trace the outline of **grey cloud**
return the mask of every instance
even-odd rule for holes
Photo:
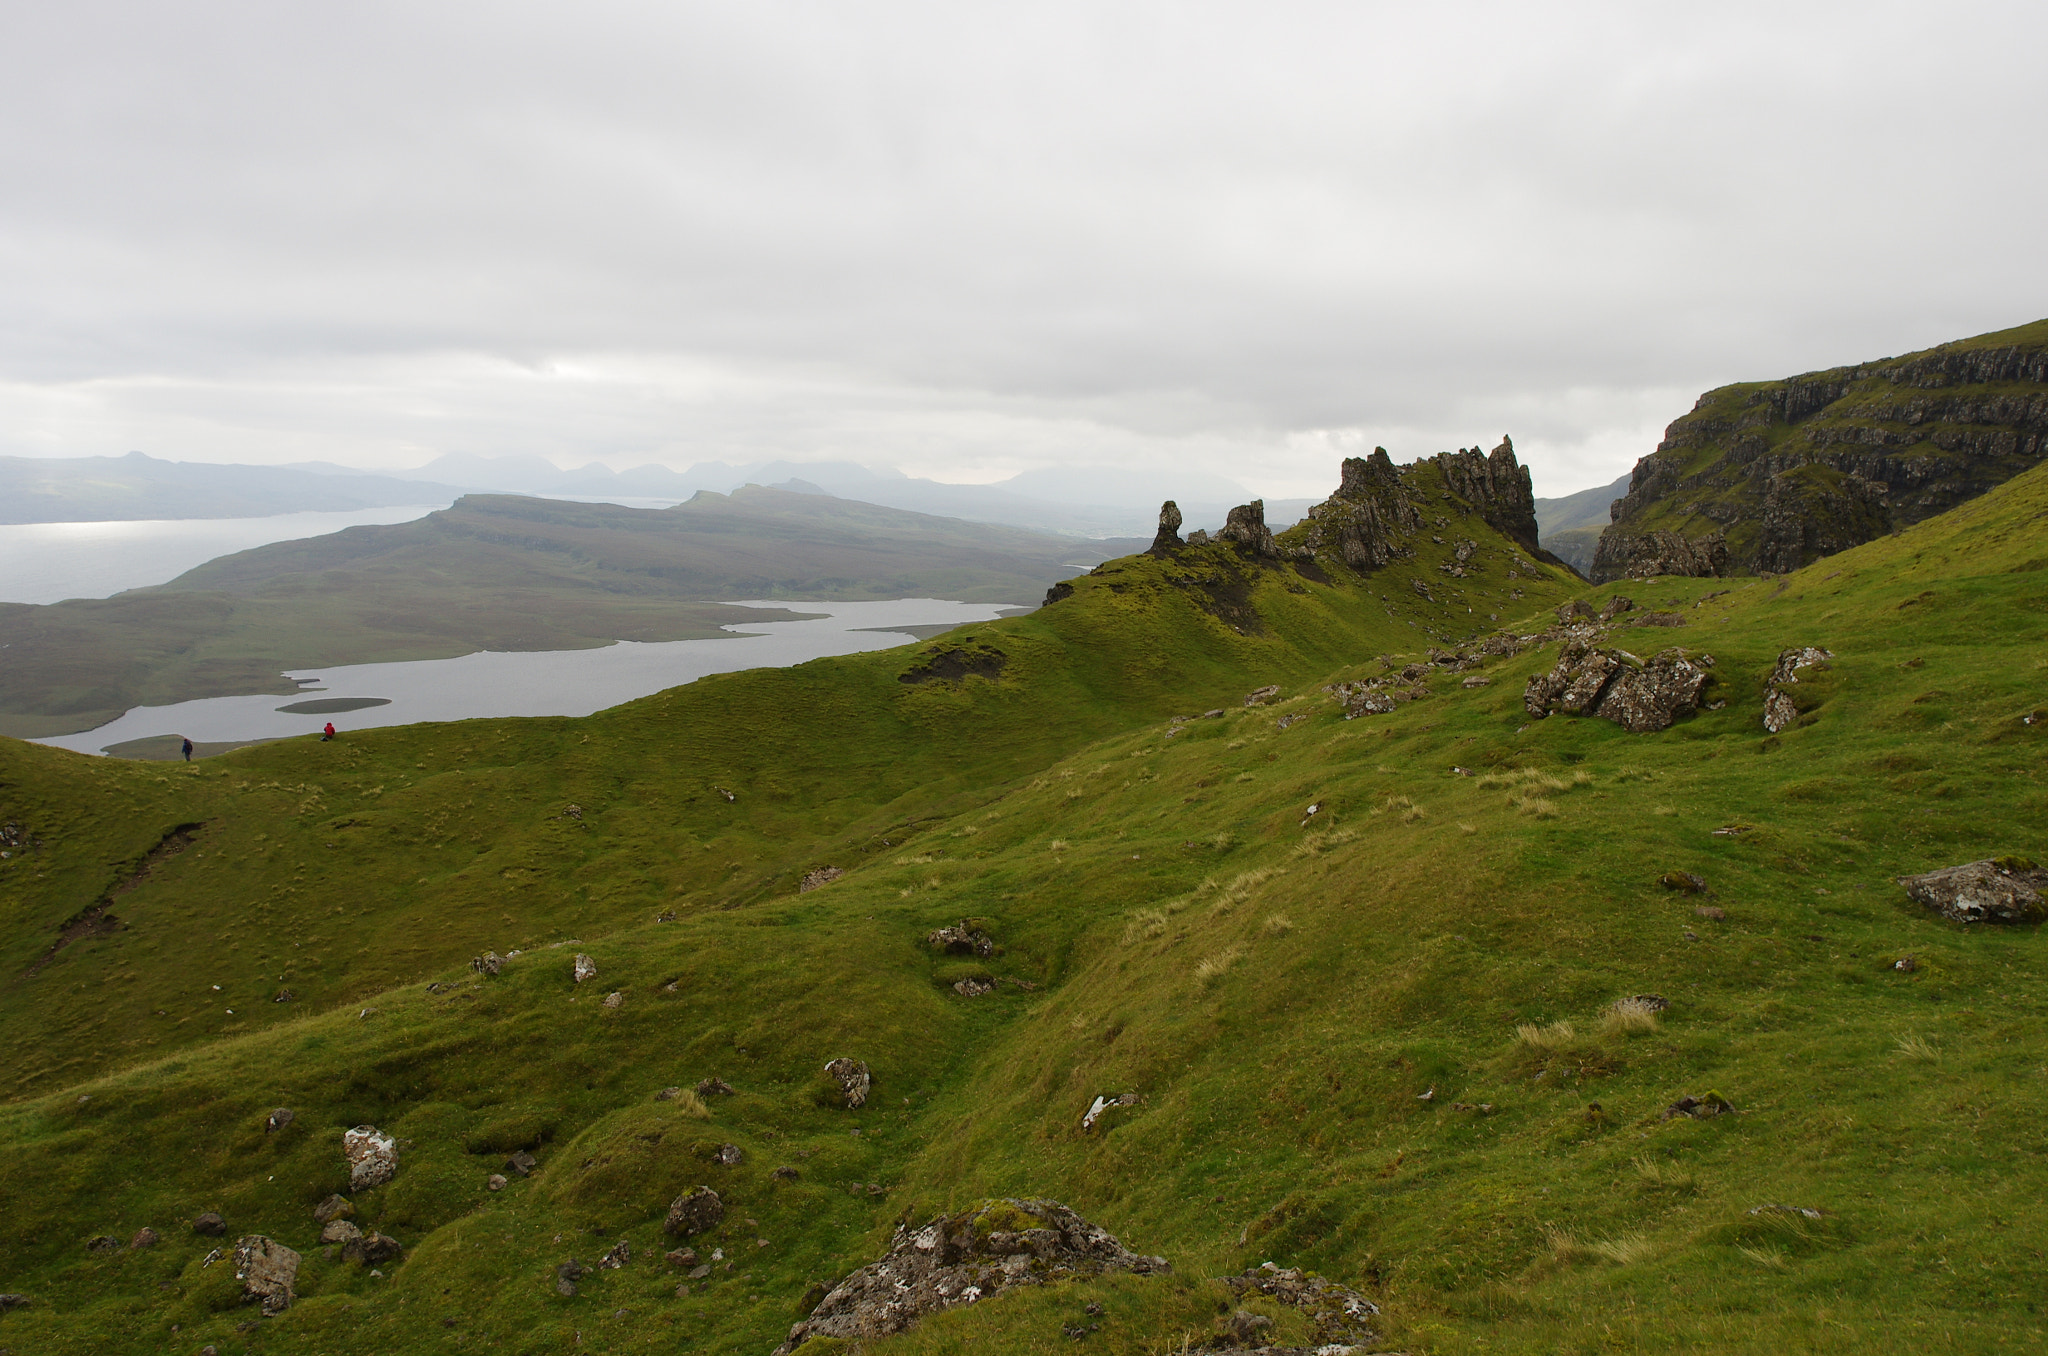
[[[2022,5],[1745,7],[1037,4],[152,6],[16,6],[0,24],[0,435],[13,451],[418,464],[441,451],[538,453],[566,460],[848,458],[979,480],[1052,464],[1184,465],[1278,493],[1312,493],[1331,477],[1329,431],[1410,456],[1514,431],[1549,493],[1607,481],[1705,386],[1893,352],[2039,317],[2048,276],[2034,239],[2048,192],[2032,169],[2047,96],[2033,69],[2048,20]]]

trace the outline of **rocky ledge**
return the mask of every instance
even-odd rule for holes
[[[964,1212],[940,1216],[915,1231],[898,1227],[886,1256],[846,1277],[801,1321],[794,1325],[774,1356],[788,1356],[816,1337],[855,1342],[900,1332],[925,1314],[984,1299],[1010,1287],[1110,1272],[1163,1273],[1171,1270],[1165,1259],[1131,1253],[1116,1238],[1054,1200],[990,1200]]]

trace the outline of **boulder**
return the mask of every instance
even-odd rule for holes
[[[518,1150],[509,1156],[504,1165],[506,1171],[516,1173],[522,1177],[529,1176],[537,1165],[537,1159],[533,1154],[525,1150]]]
[[[1576,620],[1601,620],[1600,614],[1584,599],[1574,599],[1555,608],[1555,615],[1560,625],[1570,625]]]
[[[500,974],[504,960],[494,952],[486,952],[481,956],[472,959],[471,968],[477,973],[487,976],[496,976]]]
[[[392,1137],[368,1125],[361,1125],[344,1133],[343,1149],[351,1170],[350,1180],[351,1190],[358,1191],[387,1183],[395,1176],[398,1159],[397,1145]]]
[[[619,991],[614,991],[606,995],[601,1004],[604,1008],[616,1010],[623,1005],[623,993]]]
[[[1258,556],[1277,557],[1279,553],[1272,533],[1264,521],[1263,500],[1254,500],[1248,504],[1232,508],[1228,512],[1225,525],[1215,534],[1217,540],[1233,542],[1248,549]]]
[[[18,1293],[0,1293],[0,1312],[27,1306],[31,1302],[28,1296]]]
[[[633,1252],[630,1241],[622,1239],[601,1257],[597,1265],[599,1269],[622,1269],[630,1262]]]
[[[846,1106],[850,1109],[856,1109],[864,1105],[870,1090],[872,1082],[868,1066],[863,1062],[844,1057],[832,1059],[824,1068],[824,1073],[839,1083],[844,1094]]]
[[[1279,696],[1281,690],[1278,685],[1267,685],[1255,690],[1247,695],[1244,700],[1244,705],[1248,707],[1256,705],[1261,705]]]
[[[993,979],[985,976],[972,976],[955,982],[952,986],[953,990],[961,996],[970,998],[984,996],[995,991],[996,985]]]
[[[1662,651],[1645,661],[1625,651],[1573,641],[1564,645],[1557,663],[1549,673],[1532,676],[1524,692],[1525,707],[1532,717],[1543,718],[1554,712],[1607,719],[1636,734],[1667,729],[1679,716],[1699,709],[1701,691],[1712,676],[1713,658],[1708,655],[1693,656],[1678,647]]]
[[[1596,619],[1603,623],[1611,622],[1616,616],[1633,610],[1634,604],[1627,596],[1615,595],[1600,609]]]
[[[720,1165],[730,1167],[739,1165],[744,1159],[744,1152],[736,1144],[726,1143],[718,1146],[712,1155],[712,1160]]]
[[[99,1253],[108,1253],[121,1250],[124,1245],[118,1237],[108,1235],[95,1237],[86,1244],[88,1252]]]
[[[1766,691],[1762,711],[1762,723],[1768,733],[1776,734],[1795,724],[1799,713],[1795,704],[1790,697],[1774,687]]]
[[[701,1186],[694,1191],[678,1197],[672,1202],[664,1223],[664,1232],[677,1237],[688,1237],[716,1227],[725,1217],[725,1205],[717,1193],[707,1186]]]
[[[1665,873],[1659,877],[1659,884],[1667,890],[1676,892],[1698,894],[1706,891],[1707,885],[1704,879],[1695,873],[1673,870]]]
[[[404,1253],[401,1246],[394,1238],[372,1231],[348,1242],[343,1246],[341,1254],[343,1260],[369,1266],[375,1266],[398,1259]]]
[[[263,1235],[244,1236],[236,1246],[234,1256],[235,1278],[242,1283],[245,1300],[258,1303],[266,1315],[276,1315],[289,1307],[294,1297],[293,1289],[301,1259],[297,1252]]]
[[[983,1299],[1014,1286],[1109,1273],[1157,1274],[1171,1271],[1165,1259],[1134,1254],[1112,1236],[1054,1200],[991,1200],[957,1214],[937,1216],[919,1230],[897,1227],[886,1255],[838,1282],[790,1332],[775,1356],[788,1356],[813,1338],[858,1343],[901,1332],[923,1315]]]
[[[132,1237],[129,1243],[130,1249],[139,1250],[155,1247],[160,1241],[159,1234],[153,1229],[145,1226],[137,1231]]]
[[[194,1233],[207,1236],[224,1236],[228,1228],[222,1216],[216,1212],[204,1212],[193,1221],[192,1228]]]
[[[502,1191],[508,1184],[508,1180],[503,1174],[491,1174],[486,1181],[487,1190],[494,1192]]]
[[[699,1264],[699,1257],[694,1248],[685,1247],[676,1249],[665,1254],[665,1260],[673,1267],[686,1270]]]
[[[828,865],[814,869],[803,876],[800,881],[800,893],[809,892],[840,878],[845,874],[842,868]]]
[[[2041,921],[2048,913],[2048,872],[2029,859],[2009,856],[1963,864],[1920,875],[1897,879],[1911,899],[1957,922],[2023,923]]]
[[[972,926],[970,920],[963,919],[959,924],[938,929],[926,935],[926,944],[946,954],[969,955],[986,958],[994,953],[995,945],[989,934]]]
[[[734,1089],[722,1080],[714,1077],[710,1077],[700,1081],[695,1087],[695,1091],[700,1098],[723,1095],[734,1095]]]
[[[1763,710],[1763,725],[1769,733],[1778,733],[1796,722],[1798,711],[1796,705],[1781,689],[1798,683],[1798,670],[1809,667],[1824,667],[1834,657],[1830,651],[1810,646],[1785,650],[1781,653],[1767,682]]]
[[[556,1288],[558,1294],[565,1297],[574,1297],[577,1293],[577,1283],[585,1274],[585,1269],[573,1256],[558,1266]]]
[[[290,1125],[296,1119],[295,1114],[290,1108],[276,1108],[266,1118],[265,1128],[267,1133],[279,1131]]]
[[[319,1237],[319,1242],[324,1245],[328,1244],[346,1246],[358,1240],[363,1236],[361,1229],[347,1219],[332,1219],[325,1224]]]
[[[335,1219],[351,1217],[355,1212],[353,1205],[348,1199],[337,1194],[332,1194],[315,1207],[313,1213],[315,1221],[324,1225]]]
[[[597,965],[588,955],[578,953],[572,959],[572,974],[574,981],[579,984],[597,976]]]

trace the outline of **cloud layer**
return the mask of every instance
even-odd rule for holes
[[[1336,453],[1382,443],[1403,459],[1513,432],[1550,494],[1612,479],[1708,386],[1896,352],[2048,315],[2039,129],[2048,123],[2044,12],[2022,5],[1715,6],[1038,3],[427,5],[92,4],[12,7],[0,37],[0,452],[415,465],[443,451],[540,453],[566,463],[847,458],[967,481],[1058,463],[1201,468],[1275,496],[1326,491]]]

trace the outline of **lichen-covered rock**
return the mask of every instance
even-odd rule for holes
[[[352,1190],[357,1191],[387,1183],[395,1176],[398,1160],[398,1149],[393,1137],[369,1125],[360,1125],[344,1133],[343,1152],[350,1165],[350,1184]]]
[[[572,959],[572,974],[574,981],[579,984],[596,977],[598,972],[596,964],[592,958],[587,955],[578,953]]]
[[[1693,656],[1678,648],[1667,649],[1644,661],[1625,651],[1595,647],[1580,640],[1567,643],[1551,673],[1532,676],[1524,692],[1525,708],[1532,717],[1542,718],[1556,712],[1607,719],[1636,734],[1667,729],[1678,717],[1698,709],[1701,692],[1711,677],[1712,656]]]
[[[793,1328],[775,1356],[787,1356],[815,1337],[858,1343],[902,1331],[923,1315],[986,1298],[1013,1286],[1113,1272],[1152,1274],[1171,1271],[1165,1259],[1131,1253],[1117,1239],[1054,1200],[991,1200],[964,1212],[934,1218],[920,1229],[897,1228],[886,1256],[843,1279]]]
[[[1958,865],[1917,876],[1898,878],[1912,899],[1956,922],[2022,923],[2039,921],[2048,916],[2048,873],[2031,860],[2019,857],[2006,857]]]
[[[995,946],[992,937],[987,932],[973,927],[969,919],[963,919],[958,924],[937,929],[927,935],[926,944],[943,953],[953,955],[969,955],[985,958],[992,956]]]
[[[272,1315],[283,1312],[293,1301],[296,1278],[301,1259],[297,1252],[263,1235],[244,1236],[236,1246],[234,1256],[235,1278],[242,1283],[245,1300],[259,1303],[264,1313]]]
[[[725,1206],[718,1193],[707,1186],[701,1186],[694,1191],[678,1197],[672,1202],[664,1222],[664,1231],[675,1237],[687,1237],[715,1228],[725,1217]]]
[[[1798,709],[1790,697],[1776,688],[1767,689],[1762,708],[1762,723],[1768,733],[1776,734],[1796,724]]]
[[[824,1068],[824,1073],[838,1082],[843,1092],[846,1106],[850,1109],[856,1109],[864,1105],[870,1090],[872,1082],[868,1066],[863,1062],[844,1057],[832,1059]]]
[[[1331,498],[1309,509],[1304,540],[1313,554],[1332,556],[1354,569],[1367,572],[1414,553],[1405,541],[1423,526],[1416,491],[1404,481],[1383,448],[1376,448],[1369,458],[1348,458],[1342,463],[1340,485]]]

